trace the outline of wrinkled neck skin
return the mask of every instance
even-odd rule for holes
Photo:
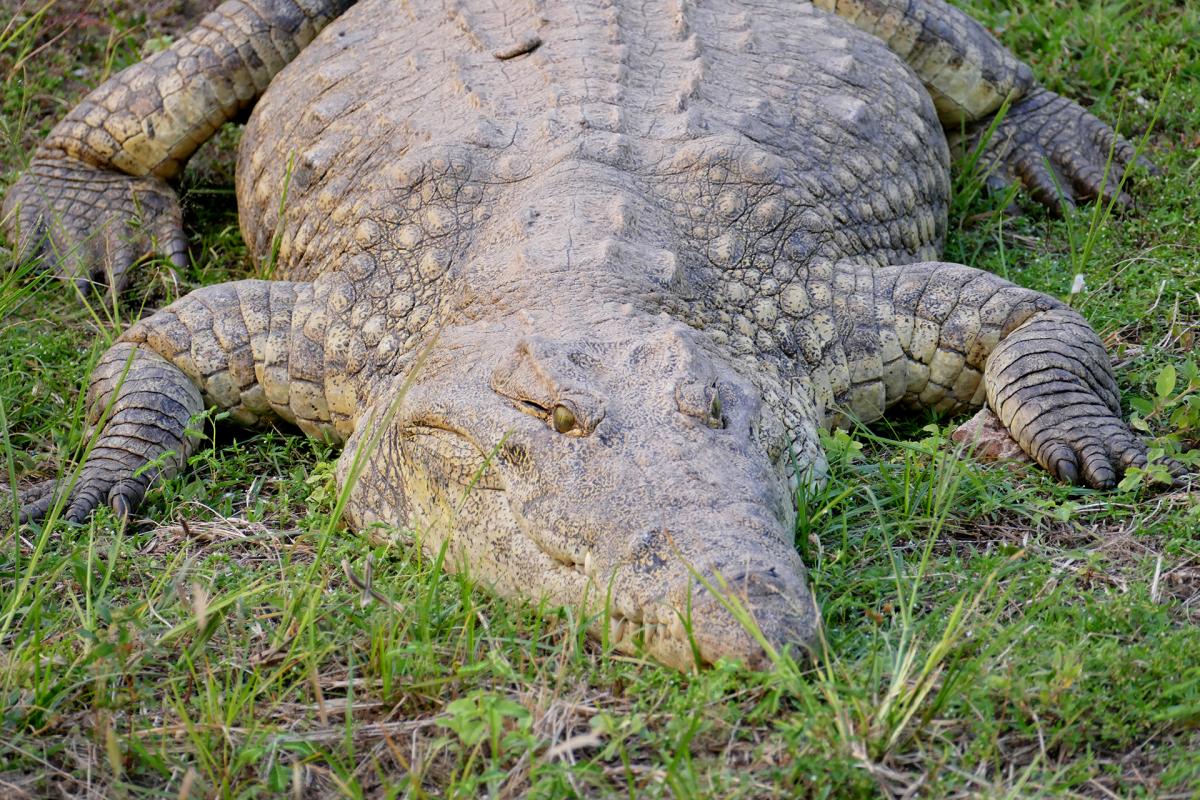
[[[342,458],[343,480],[357,454],[375,438],[347,509],[354,525],[416,531],[429,554],[447,545],[447,563],[507,596],[572,606],[595,618],[592,628],[625,652],[641,652],[680,668],[729,656],[759,667],[768,663],[765,649],[729,614],[728,597],[748,609],[773,648],[811,646],[819,621],[794,544],[794,504],[789,482],[789,432],[763,396],[787,394],[769,370],[735,363],[702,332],[684,323],[689,307],[670,259],[650,229],[637,236],[590,224],[582,204],[614,202],[610,194],[582,192],[564,205],[549,203],[497,224],[496,245],[470,265],[470,287],[417,366],[381,390]]]

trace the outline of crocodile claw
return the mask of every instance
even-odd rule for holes
[[[1129,208],[1134,200],[1125,189],[1127,175],[1135,163],[1154,175],[1160,171],[1129,142],[1078,104],[1039,86],[1011,105],[984,145],[980,163],[987,169],[987,185],[994,192],[1016,182],[1023,184],[1037,201],[1060,215],[1080,203],[1099,200]],[[977,146],[993,122],[985,119],[968,132],[968,140]]]
[[[182,215],[176,193],[161,179],[154,177],[136,177],[98,168],[66,157],[54,158],[44,157],[35,159],[28,170],[7,193],[2,217],[16,245],[16,261],[21,264],[40,258],[44,265],[65,279],[73,281],[82,291],[97,282],[105,283],[117,294],[128,284],[128,272],[137,261],[154,254],[163,255],[179,270],[187,265],[187,248],[182,226]]]
[[[106,482],[103,477],[86,467],[72,489],[59,489],[67,482],[56,479],[47,479],[18,491],[19,506],[18,519],[19,525],[43,521],[60,500],[66,507],[60,518],[75,524],[83,523],[104,500],[119,518],[127,518],[142,500],[146,490],[145,482],[136,478],[120,480],[114,483]],[[61,498],[62,491],[70,491],[65,500]]]
[[[47,479],[19,490],[17,494],[17,499],[19,503],[18,520],[21,524],[40,520],[45,517],[54,504],[57,498],[55,490],[58,484],[57,479]]]

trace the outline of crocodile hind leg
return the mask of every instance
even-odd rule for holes
[[[186,248],[178,199],[168,182],[179,176],[188,158],[223,124],[249,108],[273,78],[328,22],[354,3],[350,0],[230,0],[205,17],[197,27],[169,48],[122,71],[94,90],[51,131],[34,155],[27,171],[7,193],[1,218],[17,245],[20,261],[41,255],[49,266],[84,288],[93,277],[104,276],[115,293],[126,284],[128,268],[142,256],[158,252],[178,266],[186,265]]]
[[[955,264],[923,263],[878,269],[855,266],[839,266],[857,289],[835,303],[843,318],[854,307],[874,308],[875,314],[840,323],[854,388],[841,394],[852,413],[866,420],[879,415],[881,408],[897,404],[956,412],[987,404],[1024,451],[1061,480],[1110,489],[1128,467],[1146,464],[1147,446],[1121,418],[1120,396],[1109,357],[1099,338],[1080,314],[1050,296],[1014,285],[987,272]]]
[[[813,5],[822,10],[833,13],[882,40],[913,69],[929,91],[941,122],[949,126],[982,119],[995,112],[1006,99],[1019,97],[1035,85],[1033,72],[1001,44],[981,25],[965,13],[941,0],[815,0]]]
[[[190,419],[207,407],[228,411],[235,421],[249,425],[276,418],[294,423],[311,436],[343,440],[351,430],[357,397],[343,370],[327,370],[327,358],[338,353],[345,326],[331,324],[325,303],[314,300],[313,284],[278,281],[242,280],[199,289],[130,328],[102,357],[91,377],[86,403],[87,421],[100,432],[64,502],[66,519],[81,522],[97,505],[108,504],[121,515],[136,509],[153,480],[178,473],[195,446],[187,432]],[[22,519],[39,519],[61,498],[42,483],[22,496]]]
[[[999,189],[1016,180],[1025,185],[1038,202],[1058,212],[1079,202],[1100,198],[1130,205],[1132,200],[1122,187],[1124,173],[1136,162],[1153,171],[1148,161],[1138,156],[1134,147],[1103,122],[1074,102],[1038,86],[1031,71],[975,20],[942,0],[814,0],[817,7],[846,19],[857,27],[881,39],[914,70],[930,94],[939,117],[955,142],[974,147],[991,126],[992,118],[1006,100],[1012,103],[988,140],[981,158],[991,188]]]

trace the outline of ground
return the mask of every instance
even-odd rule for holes
[[[1030,465],[981,464],[959,456],[947,435],[957,421],[924,418],[828,438],[834,477],[822,492],[799,498],[798,540],[827,622],[827,650],[814,668],[784,660],[768,675],[725,665],[689,676],[607,653],[568,614],[505,603],[404,549],[375,549],[337,524],[331,450],[285,432],[214,433],[219,450],[201,452],[186,473],[157,489],[127,528],[103,513],[85,526],[0,527],[0,797],[628,796],[767,797],[978,796],[1195,797],[1200,773],[1200,494],[1151,487],[1153,474],[1134,476],[1116,493],[1062,487]],[[1200,379],[1196,349],[1200,297],[1200,3],[1153,0],[963,0],[963,4],[1027,60],[1047,87],[1075,98],[1145,146],[1165,175],[1139,185],[1137,210],[1121,216],[1085,208],[1065,220],[1051,219],[1022,198],[1022,217],[1003,215],[1004,199],[981,197],[967,171],[957,182],[948,256],[1073,301],[1112,346],[1126,402],[1162,449],[1188,448],[1200,437]],[[162,264],[147,265],[118,314],[98,303],[83,309],[58,284],[21,269],[0,249],[0,443],[9,485],[75,467],[82,444],[79,398],[89,365],[128,321],[197,285],[254,274],[235,224],[232,128],[195,158],[182,188],[194,263],[177,281]],[[0,197],[51,124],[106,75],[159,46],[212,2],[9,0],[0,9]]]

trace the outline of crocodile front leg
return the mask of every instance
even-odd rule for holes
[[[977,146],[991,126],[992,118],[1006,100],[1012,103],[985,146],[981,164],[988,169],[988,184],[994,191],[1019,180],[1038,202],[1056,211],[1099,198],[1129,206],[1133,200],[1121,189],[1125,172],[1136,162],[1151,170],[1149,162],[1136,156],[1135,148],[1107,125],[1074,102],[1038,86],[1031,71],[975,20],[942,0],[814,0],[817,7],[843,17],[857,27],[880,38],[912,68],[930,93],[939,117],[957,148]]]
[[[155,478],[176,475],[195,446],[186,433],[190,419],[206,407],[230,411],[234,421],[249,425],[276,418],[293,423],[310,435],[344,441],[353,426],[357,397],[349,376],[331,369],[330,359],[338,360],[344,326],[331,324],[325,302],[314,299],[313,284],[276,281],[244,280],[199,289],[129,329],[101,359],[92,376],[86,404],[89,424],[101,430],[71,490],[64,517],[75,522],[85,519],[96,506],[106,502],[122,515],[134,510]],[[23,496],[22,519],[43,517],[57,499],[51,484],[41,484]]]
[[[854,276],[845,283],[859,288],[836,309],[875,308],[871,319],[838,320],[856,390],[843,393],[850,412],[866,421],[879,415],[879,408],[898,404],[957,412],[987,403],[1024,451],[1061,480],[1110,489],[1129,466],[1145,466],[1148,448],[1121,418],[1120,395],[1108,356],[1098,336],[1079,313],[1047,295],[1019,287],[986,272],[955,264],[923,263],[881,269],[844,265],[836,269]],[[1180,466],[1171,467],[1181,477]]]
[[[94,90],[52,130],[35,154],[26,174],[8,191],[2,215],[23,261],[40,255],[64,277],[86,287],[90,277],[104,276],[115,293],[125,285],[127,269],[142,256],[157,252],[181,267],[187,263],[178,197],[167,182],[179,176],[188,158],[223,124],[249,108],[273,78],[331,20],[354,3],[350,0],[230,0],[202,19],[198,26],[168,49],[124,70]]]

